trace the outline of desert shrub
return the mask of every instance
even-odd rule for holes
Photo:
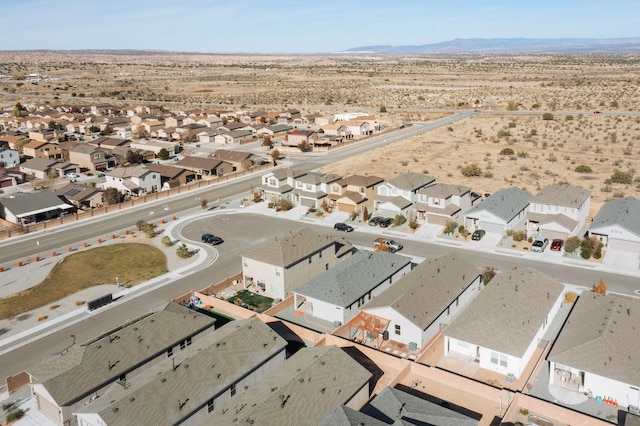
[[[482,172],[482,171],[479,165],[475,163],[473,163],[469,165],[462,168],[461,172],[462,172],[463,176],[468,177],[470,177],[481,176]]]
[[[633,180],[633,174],[630,172],[626,172],[618,170],[615,170],[610,179],[611,182],[614,183],[627,184],[631,184]]]
[[[526,231],[522,230],[518,230],[520,231],[514,231],[512,235],[513,240],[517,242],[519,242],[525,240],[527,236],[526,233]]]
[[[601,277],[599,281],[599,282],[593,285],[592,288],[592,292],[600,294],[605,295],[607,291],[607,286],[603,279]]]
[[[571,304],[575,302],[577,299],[577,295],[576,293],[572,291],[569,291],[565,293],[565,297],[563,303],[567,304]]]
[[[580,255],[585,260],[590,258],[591,257],[591,253],[590,250],[583,248],[581,248]]]
[[[172,244],[171,238],[169,236],[165,235],[161,240],[161,243],[165,246],[170,247]]]
[[[415,230],[417,229],[419,225],[416,219],[414,218],[413,218],[409,220],[408,225],[410,229]]]
[[[9,423],[16,421],[24,417],[25,413],[22,409],[16,409],[8,414],[6,417],[6,421]]]
[[[511,135],[508,129],[502,129],[498,131],[497,136],[499,138],[507,137]]]
[[[176,255],[180,258],[189,258],[191,255],[191,253],[186,245],[187,244],[182,243],[177,249],[176,251]]]
[[[511,148],[506,147],[508,148],[504,148],[500,151],[499,155],[514,155],[515,151]]]
[[[572,121],[574,117],[572,116],[574,115],[568,115],[565,117],[565,121]]]
[[[397,214],[394,218],[393,223],[394,226],[399,226],[405,223],[406,223],[407,220],[405,216],[401,214]]]
[[[553,114],[549,113],[545,113],[542,115],[542,119],[548,121],[553,120],[554,118]]]
[[[528,416],[529,414],[529,410],[525,408],[520,408],[520,411],[519,409],[520,414],[525,415],[523,416]]]
[[[457,224],[456,222],[452,220],[448,220],[445,225],[443,232],[446,234],[450,234],[454,232],[457,226]]]
[[[590,173],[592,172],[592,168],[590,166],[582,164],[583,165],[580,165],[575,168],[575,172],[580,173]]]
[[[287,211],[292,209],[293,208],[293,204],[290,200],[286,199],[280,199],[275,203],[276,207],[276,211]]]
[[[593,251],[593,255],[594,259],[600,259],[602,256],[602,244],[600,243],[599,242],[596,246],[595,250]]]
[[[359,217],[360,213],[361,212],[356,211],[354,211],[350,213],[349,217],[351,221],[354,221]]]
[[[464,225],[460,225],[458,228],[458,233],[465,237],[467,237],[469,233],[466,229]]]
[[[491,266],[488,266],[484,267],[482,272],[483,280],[483,284],[488,284],[495,276],[497,272],[496,268]]]
[[[564,246],[565,252],[569,253],[573,253],[579,247],[580,243],[580,239],[576,236],[572,236],[567,239]]]

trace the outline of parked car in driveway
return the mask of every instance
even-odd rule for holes
[[[380,218],[379,225],[380,227],[387,228],[393,223],[393,219],[389,218]]]
[[[368,224],[371,226],[378,226],[380,221],[383,218],[376,216],[378,217],[373,217],[369,220]]]
[[[534,252],[543,252],[546,248],[549,243],[549,239],[542,237],[537,237],[532,244],[531,251]]]
[[[65,175],[69,178],[77,178],[79,177],[77,173],[71,172],[70,172]]]
[[[380,245],[384,245],[388,248],[390,252],[395,252],[401,250],[404,246],[398,242],[394,240],[380,237],[381,238],[377,238],[374,242],[374,248],[378,248]]]
[[[479,229],[475,231],[474,231],[471,237],[472,240],[477,241],[481,240],[484,236],[486,234],[485,230]]]
[[[224,241],[223,239],[219,237],[209,233],[206,233],[202,235],[202,242],[207,244],[216,245],[223,243]]]
[[[355,229],[353,227],[345,223],[343,223],[339,222],[341,223],[336,223],[334,226],[334,230],[347,232],[351,232]]]
[[[555,251],[559,251],[562,249],[564,242],[563,240],[559,239],[555,239],[551,241],[550,250]]]

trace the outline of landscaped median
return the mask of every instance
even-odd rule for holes
[[[10,318],[55,302],[86,288],[106,284],[115,284],[117,276],[117,282],[126,286],[132,286],[168,272],[166,265],[166,258],[162,251],[150,244],[138,243],[126,243],[102,246],[69,255],[59,262],[43,282],[19,293],[0,299],[0,320]],[[81,306],[85,301],[77,301]]]

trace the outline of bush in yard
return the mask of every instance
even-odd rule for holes
[[[600,259],[602,256],[602,244],[598,242],[598,243],[595,250],[594,249],[593,255],[594,259]]]
[[[416,219],[414,218],[413,218],[409,220],[408,225],[410,229],[415,230],[417,229],[419,225]]]
[[[497,272],[495,267],[488,266],[484,268],[483,269],[482,273],[483,277],[483,284],[488,284],[495,276]]]
[[[165,235],[162,239],[161,241],[164,246],[170,247],[172,244],[171,238],[169,236]]]
[[[570,253],[572,253],[576,251],[576,250],[580,245],[580,241],[579,237],[575,236],[573,236],[568,238],[565,242],[565,247],[564,245],[565,252]]]
[[[182,243],[177,249],[176,251],[176,255],[180,258],[188,258],[192,255],[191,254],[186,245],[187,244]]]
[[[521,230],[513,232],[512,237],[514,241],[519,242],[520,242],[526,239],[527,238],[526,231],[522,230]]]
[[[401,214],[397,214],[394,218],[393,223],[394,226],[399,226],[405,223],[406,222],[406,218],[405,216]]]
[[[479,165],[475,163],[474,163],[467,166],[463,167],[461,171],[464,177],[471,177],[480,176],[482,175],[482,171]]]
[[[448,220],[445,225],[443,232],[446,234],[450,234],[454,232],[457,226],[457,224],[456,222],[452,220]]]
[[[276,207],[276,211],[287,211],[292,209],[293,207],[293,203],[287,199],[280,199],[275,203]]]

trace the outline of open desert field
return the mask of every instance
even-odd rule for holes
[[[324,114],[358,110],[378,115],[384,121],[427,120],[458,109],[478,109],[484,112],[445,128],[364,155],[346,163],[325,167],[326,172],[376,174],[384,177],[408,171],[428,172],[440,181],[465,184],[480,192],[491,192],[514,184],[534,193],[547,184],[566,182],[592,189],[594,202],[620,196],[640,194],[640,182],[636,176],[640,153],[640,54],[530,55],[490,55],[486,54],[407,56],[361,55],[219,55],[124,51],[32,52],[0,51],[0,75],[11,77],[0,81],[0,105],[11,106],[17,102],[134,105],[142,103],[161,105],[168,109],[218,109],[277,110],[296,108],[303,112]],[[37,72],[50,78],[35,84],[24,81],[24,76]],[[477,163],[476,176],[463,176],[463,168]],[[543,112],[553,115],[543,120]]]

